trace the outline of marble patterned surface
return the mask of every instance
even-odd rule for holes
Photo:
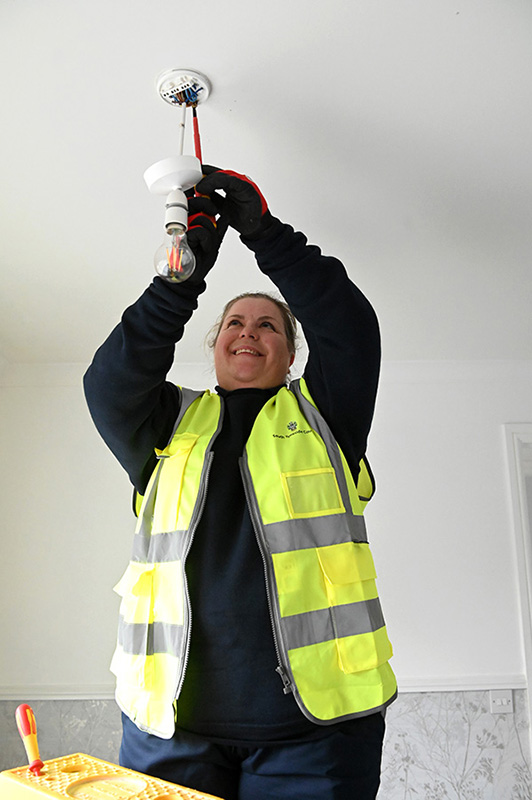
[[[515,714],[492,715],[489,709],[489,691],[402,694],[388,711],[381,786],[378,800],[532,800],[530,763],[529,725],[525,690],[515,690],[514,695]],[[45,700],[31,701],[37,720],[41,759],[45,760],[72,753],[83,752],[117,764],[120,739],[120,713],[112,700]],[[0,701],[0,771],[25,764],[25,753],[14,722],[15,709],[20,702]]]

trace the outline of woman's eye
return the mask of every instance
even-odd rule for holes
[[[237,319],[233,319],[228,322],[227,327],[228,327],[241,324],[239,323],[241,322]]]
[[[269,327],[273,330],[275,330],[275,329],[272,323],[267,321],[263,321],[262,324],[263,328],[265,326]]]

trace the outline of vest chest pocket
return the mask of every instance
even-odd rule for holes
[[[157,494],[155,501],[153,515],[152,534],[177,531],[179,514],[183,495],[183,482],[186,466],[195,445],[199,437],[195,435],[186,433],[175,437],[164,451],[156,451],[159,458],[163,460],[156,490]]]
[[[330,467],[287,472],[281,474],[283,490],[291,518],[295,519],[299,518],[320,516],[324,514],[332,514],[343,513],[345,510],[341,497],[334,469]]]
[[[374,669],[391,658],[392,650],[388,639],[375,583],[376,574],[373,559],[367,543],[349,542],[316,549],[328,599],[333,624],[339,667],[343,673],[354,673]]]

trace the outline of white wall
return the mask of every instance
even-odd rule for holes
[[[415,362],[385,364],[369,452],[377,479],[378,492],[367,513],[369,535],[374,544],[386,617],[397,654],[394,663],[404,688],[435,688],[509,686],[524,686],[524,663],[519,612],[519,597],[503,428],[503,423],[528,421],[532,415],[532,362]]]
[[[518,590],[502,428],[503,423],[531,421],[532,362],[385,362],[369,453],[379,489],[367,512],[369,533],[376,558],[381,596],[396,654],[394,664],[403,690],[524,685],[524,668],[518,608]],[[3,544],[0,634],[0,697],[101,696],[113,691],[108,665],[114,645],[118,602],[112,590],[128,560],[133,526],[129,481],[94,431],[81,392],[82,365],[5,366],[0,376],[0,482]],[[183,365],[182,382],[196,387],[213,382],[203,366]]]

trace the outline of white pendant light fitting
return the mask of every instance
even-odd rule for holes
[[[192,188],[202,177],[201,162],[195,156],[182,154],[163,159],[150,166],[144,173],[144,179],[150,192],[157,194],[165,195],[178,188],[184,191]]]

